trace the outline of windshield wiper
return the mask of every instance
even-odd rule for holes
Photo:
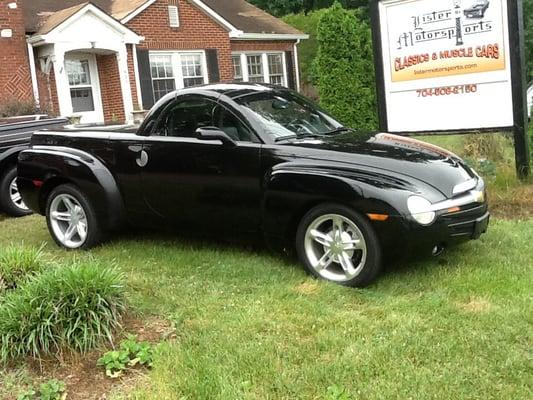
[[[325,135],[333,135],[342,133],[349,132],[353,131],[353,129],[346,127],[340,127],[325,133]]]
[[[310,133],[300,133],[293,135],[289,135],[281,137],[276,138],[275,141],[276,142],[293,139],[313,138],[319,137],[323,136],[322,135]]]

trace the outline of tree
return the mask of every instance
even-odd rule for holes
[[[276,16],[282,16],[290,14],[303,12],[306,14],[311,11],[331,7],[335,0],[249,0],[251,3]],[[368,0],[340,0],[340,2],[345,8],[352,9],[363,7],[368,7]]]
[[[314,66],[321,105],[347,125],[356,129],[365,130],[375,130],[378,124],[372,42],[369,24],[361,18],[359,12],[344,9],[340,3],[336,2],[331,8],[324,13],[319,22],[317,38],[318,42],[318,51]]]

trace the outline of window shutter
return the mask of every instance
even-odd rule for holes
[[[153,87],[151,73],[149,54],[148,50],[137,48],[137,56],[141,93],[142,103],[144,109],[150,109],[154,104],[154,100]]]
[[[296,89],[295,67],[294,64],[293,52],[291,51],[286,51],[285,54],[286,61],[287,75],[287,86],[291,89]]]
[[[170,27],[179,27],[180,25],[179,20],[179,16],[178,7],[174,5],[170,5],[169,7],[168,5],[169,21]]]
[[[216,83],[220,82],[220,77],[218,57],[218,53],[217,49],[206,49],[206,55],[208,74],[209,83]]]

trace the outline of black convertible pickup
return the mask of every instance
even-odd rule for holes
[[[20,152],[29,146],[31,135],[37,130],[61,127],[67,123],[67,120],[59,118],[49,118],[43,114],[38,116],[34,116],[11,118],[5,119],[0,121],[0,212],[4,212],[11,216],[17,217],[26,215],[32,213],[24,203],[18,190],[17,183],[17,159]]]
[[[381,269],[383,256],[396,249],[420,249],[439,253],[444,247],[458,242],[477,238],[486,230],[489,218],[483,180],[458,157],[440,148],[408,138],[387,134],[366,134],[347,128],[302,96],[284,88],[254,84],[221,84],[183,90],[166,95],[153,108],[139,129],[117,127],[39,132],[32,137],[31,147],[19,155],[19,187],[27,206],[45,216],[52,236],[58,244],[68,249],[89,248],[99,243],[107,233],[127,224],[143,227],[168,227],[184,232],[196,230],[210,234],[214,239],[239,233],[262,237],[272,244],[295,248],[303,265],[314,276],[350,286],[365,286],[375,279]]]

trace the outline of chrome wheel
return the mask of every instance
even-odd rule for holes
[[[12,202],[16,207],[23,211],[28,211],[29,209],[24,202],[20,193],[18,189],[17,180],[16,178],[11,181],[11,182],[9,186],[9,195]]]
[[[308,227],[305,234],[304,247],[306,256],[311,266],[322,278],[337,282],[346,282],[358,276],[364,268],[367,257],[367,246],[362,232],[353,221],[341,215],[335,214],[328,214],[316,218]]]
[[[52,230],[59,242],[65,247],[72,249],[81,247],[87,239],[88,226],[87,217],[84,209],[76,198],[68,194],[60,194],[51,201],[49,212],[49,217]]]

